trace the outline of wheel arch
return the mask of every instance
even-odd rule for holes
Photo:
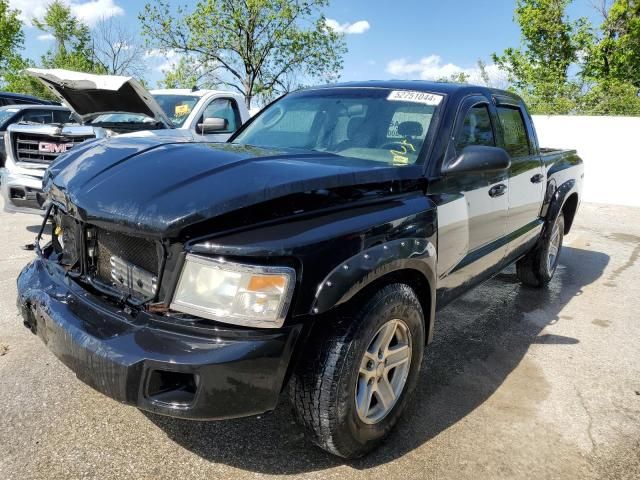
[[[403,283],[412,288],[418,298],[423,309],[425,324],[425,338],[429,343],[433,336],[433,326],[435,314],[435,294],[436,250],[432,243],[425,239],[402,239],[374,246],[343,262],[328,274],[318,289],[312,307],[311,315],[321,315],[336,308],[351,307],[371,295],[372,292],[392,283]]]
[[[571,228],[579,203],[578,192],[574,192],[569,194],[563,204],[561,210],[564,216],[565,223],[564,234],[568,234]]]

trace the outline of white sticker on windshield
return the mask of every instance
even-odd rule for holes
[[[434,106],[439,105],[443,97],[442,95],[434,94],[425,92],[405,90],[394,90],[388,95],[387,100],[396,101],[402,101],[418,103]]]

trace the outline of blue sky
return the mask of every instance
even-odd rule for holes
[[[325,12],[327,18],[333,20],[332,25],[344,32],[349,51],[345,58],[341,80],[385,79],[390,78],[439,78],[461,70],[470,74],[473,80],[477,73],[475,67],[478,59],[491,63],[490,56],[492,52],[501,52],[504,48],[519,45],[519,28],[513,21],[514,0],[462,0],[450,1],[418,0],[334,0]],[[143,0],[68,0],[72,10],[91,26],[103,16],[113,16],[122,21],[134,32],[139,28],[137,16],[147,2]],[[32,26],[25,29],[27,55],[38,59],[53,43]],[[22,9],[25,20],[43,13],[46,0],[9,0],[12,7]],[[571,17],[587,16],[595,22],[599,22],[592,0],[575,0],[568,11]],[[167,58],[148,57],[147,77],[152,85],[162,76],[161,70]],[[497,83],[503,81],[500,74],[490,66],[489,71]],[[195,2],[183,1],[179,4],[191,4]]]

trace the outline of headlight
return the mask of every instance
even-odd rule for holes
[[[248,326],[268,328],[277,328],[282,326],[290,303],[295,281],[295,270],[288,267],[256,266],[239,264],[188,254],[170,307],[174,310],[227,323]]]

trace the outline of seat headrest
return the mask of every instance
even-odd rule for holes
[[[365,122],[364,117],[354,117],[349,120],[347,127],[347,137],[350,139],[354,139],[355,136],[360,133]]]
[[[415,121],[407,121],[399,124],[398,127],[398,131],[399,135],[406,137],[410,137],[421,136],[423,132],[422,126],[419,122]]]

